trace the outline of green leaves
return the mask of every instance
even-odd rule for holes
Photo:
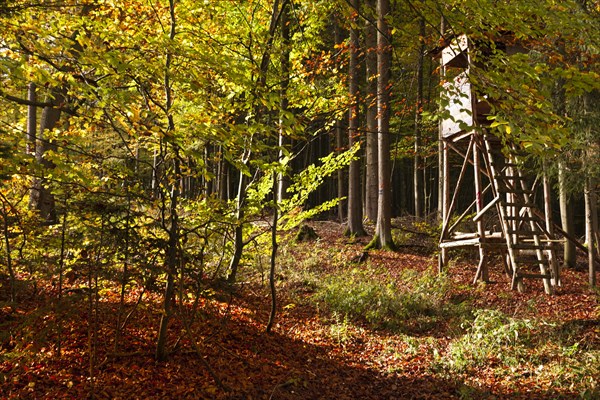
[[[342,199],[333,199],[323,203],[314,209],[304,211],[303,207],[308,198],[309,194],[315,191],[323,182],[326,177],[330,176],[341,168],[348,165],[355,158],[360,147],[360,143],[356,143],[353,147],[339,154],[332,153],[325,157],[321,158],[320,165],[311,164],[305,169],[293,177],[292,183],[288,189],[291,198],[281,201],[280,206],[284,218],[283,229],[287,230],[296,226],[302,221],[323,211],[333,208]]]

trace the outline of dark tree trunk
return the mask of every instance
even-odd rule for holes
[[[389,129],[390,117],[390,92],[391,50],[390,38],[391,32],[386,19],[390,11],[390,0],[378,0],[377,4],[378,26],[378,96],[377,100],[378,118],[378,160],[379,164],[378,177],[379,186],[378,199],[378,210],[375,236],[371,245],[381,248],[395,248],[391,232],[391,173],[390,150],[390,133]]]
[[[351,102],[349,112],[349,127],[348,131],[349,145],[351,147],[360,141],[359,124],[359,99],[360,95],[359,84],[359,65],[358,61],[359,51],[359,32],[355,25],[350,30],[350,39],[349,78],[349,94]],[[362,236],[366,234],[363,226],[361,178],[361,173],[360,169],[361,163],[359,160],[352,160],[349,166],[348,195],[348,220],[346,234],[354,236]],[[353,8],[354,15],[358,15],[359,6],[360,8],[359,0],[352,0],[351,4]],[[354,17],[355,22],[358,17]]]
[[[280,112],[282,115],[280,118],[279,147],[280,145],[279,158],[280,162],[284,156],[284,148],[289,148],[291,144],[291,140],[286,135],[286,129],[284,113],[288,111],[289,105],[288,94],[288,90],[290,75],[290,31],[289,6],[288,2],[283,2],[282,7],[280,20],[282,43],[283,49],[280,60],[281,64],[281,89]],[[280,173],[278,177],[277,194],[277,198],[280,200],[287,198],[287,190],[290,184],[289,175],[286,173]]]
[[[271,297],[271,309],[268,323],[266,327],[266,332],[270,333],[275,322],[277,306],[277,299],[275,281],[276,259],[278,246],[277,239],[278,215],[278,203],[275,197],[273,205],[273,214],[271,230],[271,252],[270,263],[269,282]],[[276,188],[276,174],[273,174],[273,192]]]
[[[226,280],[230,283],[235,282],[237,275],[239,263],[242,255],[244,245],[243,236],[244,214],[245,216],[244,205],[247,191],[245,175],[240,169],[240,176],[237,199],[237,222],[234,233],[234,252],[231,258],[229,266],[229,274]],[[259,74],[256,85],[257,89],[256,96],[256,101],[261,93],[257,90],[266,88],[267,74],[271,57],[272,46],[276,30],[281,14],[279,7],[279,0],[274,0],[269,29],[269,34],[261,60]],[[248,165],[252,149],[252,143],[248,142],[241,160],[244,164]],[[264,111],[261,105],[256,105],[254,111],[255,117],[258,121],[263,114],[264,116]],[[288,1],[284,0],[281,8],[286,7]]]
[[[47,151],[52,150],[56,151],[56,146],[53,144],[51,139],[45,137],[45,132],[55,128],[61,116],[61,112],[59,108],[53,107],[45,107],[42,112],[39,130],[35,147],[35,152],[36,160],[40,169],[41,175],[33,179],[29,202],[30,208],[38,211],[40,219],[42,224],[56,224],[57,218],[54,196],[48,188],[49,181],[45,178],[46,172],[54,169],[54,165],[44,157]],[[54,90],[52,102],[56,104],[61,104],[64,98],[60,92]]]
[[[234,231],[234,252],[230,260],[229,269],[227,280],[230,284],[236,282],[238,267],[243,251],[244,244],[243,241],[243,230],[244,208],[244,201],[246,194],[246,178],[242,171],[240,173],[237,200],[237,214],[236,216],[237,224]]]
[[[365,29],[366,77],[367,82],[366,105],[366,156],[365,191],[365,207],[366,217],[372,221],[376,221],[377,217],[378,185],[378,165],[377,134],[378,129],[377,116],[377,27],[374,18],[376,11],[376,0],[367,0],[367,15],[372,18],[367,19]]]
[[[179,262],[179,244],[180,236],[178,206],[179,198],[181,194],[179,185],[181,181],[180,158],[178,144],[172,144],[173,160],[173,167],[170,201],[168,213],[169,217],[169,221],[162,221],[164,229],[168,232],[168,240],[165,263],[167,278],[163,307],[156,347],[156,352],[155,356],[157,361],[165,361],[168,354],[166,346],[167,338],[168,325],[173,312],[175,298],[175,276],[177,278]],[[172,54],[167,52],[165,64],[164,89],[165,91],[165,112],[168,123],[168,131],[173,132],[175,129],[174,119],[170,112],[173,103],[171,82],[170,77],[171,72]],[[170,22],[170,39],[173,40],[175,36],[175,5],[174,0],[169,0]],[[169,145],[165,142],[165,148],[168,149]]]
[[[344,200],[340,201],[338,205],[338,218],[341,223],[345,222],[347,211],[347,197],[348,193],[347,182],[348,181],[346,168],[340,168],[337,173],[337,197]],[[344,131],[343,122],[338,119],[335,124],[335,144],[337,153],[343,152],[346,147],[346,143]],[[336,46],[342,43],[344,39],[344,35],[336,18],[333,22],[335,31],[334,32]]]
[[[27,124],[27,150],[26,150],[28,154],[35,154],[36,150],[36,140],[37,118],[37,107],[33,103],[37,102],[37,98],[36,87],[35,83],[30,83],[28,86],[28,99],[32,104],[28,105]]]

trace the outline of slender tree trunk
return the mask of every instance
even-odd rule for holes
[[[441,120],[439,122],[438,153],[438,220],[444,221],[445,216],[444,211],[447,204],[449,204],[449,194],[445,189],[445,179],[444,175],[446,167],[445,162],[445,149],[444,140],[442,135]],[[445,19],[442,15],[440,25],[440,31],[442,35],[442,40],[445,33]],[[445,78],[445,68],[440,59],[440,82]],[[441,257],[444,261],[446,250],[442,248],[441,253]]]
[[[438,141],[438,216],[444,224],[447,219],[450,205],[450,171],[448,155],[449,151],[448,143],[444,140],[441,119],[438,125],[438,133],[439,131]],[[447,255],[448,250],[445,248],[440,249],[439,257],[438,272],[442,272],[447,262]],[[444,80],[446,73],[445,66],[440,62],[440,80]],[[442,39],[445,32],[445,20],[443,16],[441,16],[440,31],[442,35]]]
[[[591,177],[586,177],[585,182],[584,198],[585,200],[585,211],[586,239],[588,247],[588,264],[589,286],[596,287],[595,260],[596,244],[594,226],[594,201],[597,201],[593,192],[592,179]]]
[[[27,154],[36,154],[36,139],[37,117],[37,108],[35,105],[31,105],[37,101],[36,87],[35,83],[29,83],[28,88],[28,99],[32,104],[28,105],[27,124]]]
[[[347,202],[348,191],[347,184],[348,180],[346,168],[340,168],[337,172],[337,197],[343,199],[338,204],[338,216],[340,223],[344,223],[346,217],[348,205]],[[338,154],[343,152],[346,147],[346,143],[344,131],[343,122],[338,119],[335,124],[335,135],[336,151]],[[339,23],[335,17],[333,22],[335,31],[334,32],[336,46],[342,43],[344,39],[342,30],[339,25]]]
[[[423,169],[421,153],[421,116],[423,100],[423,74],[425,46],[423,41],[420,46],[417,70],[417,95],[415,111],[414,140],[413,178],[414,196],[414,213],[416,217],[423,217]],[[421,18],[420,25],[420,34],[423,39],[425,36],[425,21]]]
[[[178,212],[178,203],[180,194],[179,179],[174,179],[171,189],[169,211],[168,236],[167,250],[165,264],[167,276],[163,305],[163,313],[161,317],[155,355],[157,361],[165,361],[168,355],[166,346],[167,340],[168,324],[173,313],[175,292],[175,278],[178,274],[179,257],[178,250],[180,235]],[[180,162],[176,154],[173,164],[173,173],[175,177],[180,176]],[[173,152],[177,153],[176,148]]]
[[[565,174],[567,173],[565,164],[561,162],[558,168],[559,198],[562,229],[570,236],[574,236],[574,227],[572,215],[572,204],[569,198],[566,186],[566,179]],[[575,244],[569,240],[565,240],[564,245],[564,266],[573,268],[576,264],[576,251]]]
[[[88,347],[89,363],[88,368],[90,388],[87,397],[91,399],[95,398],[96,386],[97,346],[98,348],[99,292],[99,270],[103,256],[104,237],[105,227],[105,219],[102,215],[101,221],[99,241],[95,256],[88,264],[88,322]]]
[[[279,144],[280,148],[279,155],[280,162],[284,156],[284,148],[290,146],[290,139],[286,137],[285,128],[285,114],[288,110],[289,102],[287,93],[289,84],[290,74],[290,30],[289,5],[287,1],[282,4],[280,21],[282,42],[283,50],[280,58],[281,66],[281,80],[280,121]],[[277,192],[277,198],[280,200],[287,198],[287,190],[290,184],[288,173],[279,173]],[[291,168],[291,165],[286,168]]]
[[[359,124],[359,99],[360,95],[359,84],[359,65],[358,61],[359,53],[359,31],[354,25],[350,30],[350,41],[349,78],[349,94],[351,102],[349,113],[349,122],[348,137],[349,146],[351,147],[360,141]],[[348,195],[348,219],[346,235],[359,236],[364,236],[366,233],[363,226],[361,181],[360,160],[352,160],[349,166]],[[360,5],[358,0],[351,0],[355,23],[357,19],[358,12],[353,10],[359,10]]]
[[[155,198],[159,197],[158,196],[160,191],[159,187],[160,183],[160,180],[159,151],[158,149],[154,149],[153,158],[152,179],[151,186],[152,192]]]
[[[125,298],[127,285],[129,277],[130,240],[131,212],[131,194],[128,180],[126,180],[127,212],[125,218],[125,231],[123,257],[123,266],[121,276],[121,280],[120,297],[115,333],[114,351],[117,352],[119,348],[120,342],[123,316],[125,309]]]
[[[372,19],[367,19],[365,29],[366,77],[367,82],[366,105],[366,164],[365,185],[366,189],[365,198],[365,207],[366,217],[372,221],[376,221],[377,217],[378,185],[378,156],[377,143],[378,139],[377,134],[378,127],[377,118],[377,29],[376,22]],[[369,16],[375,16],[376,10],[376,0],[367,0],[366,3]]]
[[[543,166],[544,172],[542,173],[543,191],[545,222],[545,227],[551,239],[555,237],[554,221],[551,202],[552,198],[552,187],[547,172],[547,164],[544,160]],[[554,287],[560,285],[560,269],[558,264],[556,247],[555,243],[551,242],[547,244],[551,247],[551,251],[547,253],[549,263],[553,278],[551,280],[545,279],[543,281],[546,293],[550,294],[554,293]]]
[[[167,276],[163,307],[156,347],[155,357],[157,361],[165,361],[167,357],[167,350],[166,346],[167,340],[168,325],[173,312],[175,289],[175,278],[178,273],[178,259],[179,261],[178,249],[180,236],[178,212],[178,205],[180,193],[180,179],[181,175],[180,166],[180,159],[177,144],[172,144],[173,150],[173,172],[170,197],[169,212],[169,222],[163,221],[168,234],[168,239],[165,264]],[[167,50],[165,65],[164,89],[165,91],[165,112],[168,123],[168,131],[174,132],[175,128],[174,120],[170,111],[173,103],[171,82],[170,77],[171,72],[172,54]],[[169,0],[170,22],[170,28],[169,39],[174,41],[176,24],[174,0]],[[165,143],[167,150],[170,144]]]
[[[64,206],[64,210],[61,232],[61,239],[60,254],[58,276],[58,303],[62,305],[63,291],[64,269],[65,264],[66,252],[66,241],[67,219],[68,213],[67,202],[65,198]],[[62,316],[59,315],[57,318],[57,337],[57,351],[59,358],[62,354],[62,335],[63,325]]]
[[[377,99],[378,119],[378,160],[379,164],[378,177],[379,188],[378,195],[378,210],[375,235],[369,247],[387,248],[391,249],[395,248],[391,232],[391,173],[390,150],[390,83],[391,61],[391,45],[390,41],[391,31],[386,19],[390,11],[390,0],[377,0],[378,32],[378,95]]]
[[[6,255],[6,265],[9,273],[10,285],[10,302],[13,303],[13,308],[16,300],[16,284],[17,278],[13,267],[12,256],[11,257],[12,248],[10,240],[9,219],[9,214],[12,207],[3,193],[0,192],[2,207],[3,231],[5,253]]]
[[[230,283],[234,283],[236,281],[238,268],[243,251],[244,244],[243,241],[243,221],[245,213],[244,212],[244,201],[246,194],[246,177],[242,171],[240,171],[237,199],[237,212],[236,219],[237,223],[234,232],[233,254],[231,258],[228,270],[229,272],[226,280]]]
[[[271,230],[271,253],[270,262],[269,283],[271,295],[271,309],[268,323],[266,327],[266,332],[270,333],[275,322],[277,307],[277,300],[275,282],[276,259],[278,247],[277,238],[278,214],[278,204],[277,199],[275,196],[273,207],[273,216]],[[273,187],[275,191],[276,183],[276,175],[274,172],[273,177],[274,180]]]
[[[155,357],[157,361],[161,362],[166,360],[168,355],[167,348],[167,341],[168,325],[173,312],[175,285],[174,280],[175,274],[171,271],[167,271],[167,280],[163,302],[163,308],[159,326],[159,329],[156,347]],[[172,256],[170,254],[167,259],[167,268],[169,268],[170,260]]]
[[[216,185],[217,187],[218,198],[221,200],[226,201],[230,199],[229,190],[228,179],[230,175],[230,169],[229,165],[223,156],[223,147],[220,145],[218,149],[219,157],[217,169],[218,171],[217,175],[218,181]]]
[[[240,169],[240,176],[237,200],[237,222],[234,234],[234,252],[230,261],[229,272],[227,279],[229,283],[235,282],[237,275],[237,271],[242,254],[244,245],[243,236],[244,203],[247,190],[245,176]],[[275,0],[273,4],[269,29],[269,34],[261,60],[258,79],[257,79],[255,96],[257,101],[260,94],[260,90],[266,87],[267,74],[269,66],[273,42],[281,14],[279,7],[279,0]],[[252,148],[252,138],[250,138],[246,148],[242,157],[242,162],[246,165],[249,161]],[[257,121],[264,112],[261,105],[257,105],[254,110],[255,117]],[[285,7],[289,0],[284,0],[282,6]]]
[[[346,168],[340,168],[337,173],[337,195],[341,200],[338,205],[338,216],[340,223],[344,222],[346,218],[348,205],[347,204],[347,198],[348,194],[347,181],[348,181]],[[346,144],[344,138],[345,137],[342,122],[338,120],[335,125],[336,141],[337,152],[340,153],[344,150]]]

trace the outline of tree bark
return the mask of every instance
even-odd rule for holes
[[[378,209],[375,236],[372,243],[377,247],[391,249],[395,248],[391,232],[391,180],[390,145],[390,133],[389,129],[390,119],[390,95],[391,47],[390,39],[391,31],[386,19],[390,11],[390,0],[377,0],[378,30],[378,90],[377,105],[378,115],[378,182],[379,186],[378,195]]]
[[[12,249],[10,239],[10,235],[9,214],[12,207],[7,198],[0,192],[2,208],[2,212],[1,214],[3,222],[3,230],[4,246],[6,258],[6,265],[9,273],[10,285],[10,301],[13,307],[15,306],[16,298],[16,284],[17,278],[13,266],[11,254]]]
[[[360,95],[359,86],[359,65],[358,61],[359,47],[359,31],[354,25],[350,30],[350,45],[349,72],[349,95],[350,99],[348,136],[349,147],[360,141],[359,126],[359,99]],[[349,166],[348,195],[348,220],[346,234],[354,236],[364,236],[366,233],[363,226],[361,178],[360,165],[360,160],[352,160]],[[359,0],[352,0],[351,4],[353,8],[354,20],[356,21],[360,5]]]
[[[367,19],[365,28],[366,78],[367,82],[366,105],[366,145],[365,202],[365,209],[366,217],[372,221],[376,221],[377,217],[378,185],[378,167],[377,132],[378,128],[377,123],[377,29],[376,22],[371,19]],[[376,11],[376,0],[367,0],[366,5],[368,10],[367,16],[375,15]]]
[[[234,232],[234,251],[230,260],[229,269],[228,267],[229,272],[227,278],[227,282],[232,283],[236,282],[238,266],[242,256],[244,243],[243,242],[243,230],[244,208],[244,201],[246,194],[246,177],[242,171],[240,172],[237,201],[237,212],[236,219],[237,223]]]
[[[572,204],[569,198],[565,180],[566,180],[565,174],[567,173],[565,163],[560,163],[558,167],[559,199],[562,230],[572,237],[574,234],[574,225],[572,215],[573,215]],[[569,240],[565,240],[564,245],[564,266],[573,268],[576,264],[576,251],[575,244]]]
[[[283,114],[288,111],[289,106],[288,93],[287,94],[290,76],[290,32],[289,5],[287,1],[282,4],[280,23],[282,43],[283,49],[280,60],[281,64],[281,86],[280,93],[281,97],[280,104],[280,113],[281,115],[279,123],[280,127],[279,136],[279,160],[281,161],[285,155],[284,148],[290,146],[290,140],[286,135],[285,128],[285,118]],[[280,201],[287,198],[287,190],[290,184],[288,173],[281,172],[278,177],[277,198]],[[291,167],[287,165],[287,170]]]
[[[180,167],[180,158],[177,144],[172,144],[173,150],[173,175],[172,179],[169,209],[169,222],[163,221],[163,225],[168,234],[168,239],[165,264],[167,277],[163,306],[163,311],[160,322],[155,355],[157,361],[165,361],[168,356],[166,346],[167,338],[168,324],[172,315],[174,306],[175,284],[175,278],[178,274],[179,256],[178,252],[180,235],[178,212],[178,204],[180,193],[181,172]],[[168,124],[168,131],[173,132],[175,129],[174,119],[170,112],[173,104],[171,80],[170,80],[172,57],[171,51],[167,51],[165,65],[164,87],[165,93],[165,112]],[[169,39],[174,41],[176,24],[175,15],[175,9],[174,0],[169,0],[170,22],[170,28]],[[168,143],[164,144],[168,149]]]
[[[266,332],[270,333],[275,322],[277,307],[277,299],[275,281],[276,258],[278,246],[277,239],[278,213],[278,203],[275,197],[273,207],[273,214],[271,230],[271,253],[270,262],[269,283],[271,295],[271,309],[268,323],[266,327]],[[276,182],[276,175],[274,172],[273,177],[274,181],[273,185],[275,190]]]
[[[60,108],[47,106],[43,109],[40,122],[40,127],[35,146],[35,154],[36,160],[41,169],[42,175],[34,178],[32,183],[32,187],[30,192],[29,207],[38,211],[40,217],[41,223],[46,225],[56,223],[57,217],[54,196],[47,186],[49,181],[44,177],[45,172],[53,169],[54,165],[44,157],[48,150],[55,150],[56,148],[51,139],[45,138],[45,132],[55,128],[61,116]],[[64,98],[62,94],[56,89],[51,100],[55,104],[61,104]]]
[[[438,151],[438,219],[444,222],[445,218],[444,210],[449,201],[449,195],[445,189],[445,179],[444,175],[445,171],[445,147],[442,134],[441,121],[440,119],[439,124]],[[445,32],[445,19],[442,15],[440,23],[440,31],[443,39]],[[440,58],[440,82],[445,78],[445,68]],[[442,248],[441,253],[442,265],[444,262],[446,250]]]
[[[588,279],[590,287],[595,287],[596,285],[595,262],[594,264],[595,258],[596,244],[594,226],[594,206],[593,202],[596,200],[593,192],[592,181],[592,177],[586,177],[585,182],[584,198],[585,202],[585,216],[586,236],[586,240],[588,248]]]
[[[439,133],[438,140],[438,218],[444,223],[446,223],[450,205],[450,172],[448,156],[449,151],[448,144],[444,141],[442,126],[440,119],[438,126],[438,131]],[[438,272],[442,272],[446,264],[448,254],[446,248],[441,248],[439,255]],[[446,72],[443,64],[440,59],[440,80],[445,79]],[[445,20],[442,15],[440,25],[440,30],[443,39],[445,31]]]
[[[417,68],[417,95],[415,107],[414,142],[413,175],[414,199],[414,215],[417,217],[423,217],[423,164],[421,154],[421,117],[423,98],[423,75],[425,46],[424,42],[421,42]],[[420,25],[420,35],[423,39],[425,35],[425,21],[421,18]]]
[[[244,203],[247,191],[245,176],[242,169],[240,169],[240,175],[237,200],[237,210],[236,225],[234,235],[234,252],[230,260],[229,269],[229,274],[226,280],[230,283],[234,283],[236,279],[239,264],[243,251],[244,243],[243,238],[244,212]],[[260,95],[259,90],[266,87],[267,74],[271,56],[272,46],[276,30],[281,14],[279,7],[279,0],[275,0],[273,4],[269,29],[269,34],[261,60],[258,79],[257,77],[255,99]],[[252,149],[252,137],[247,144],[242,157],[242,162],[247,165],[249,161]],[[256,105],[254,111],[255,118],[258,119],[264,112],[261,105]],[[285,7],[288,1],[284,0],[282,6]]]
[[[36,150],[36,139],[37,117],[37,108],[34,104],[37,100],[36,86],[34,82],[28,84],[28,99],[32,104],[28,105],[27,124],[27,132],[26,136],[27,142],[27,148],[26,150],[28,154],[35,154]]]
[[[347,181],[348,181],[346,168],[340,168],[337,172],[337,197],[341,199],[338,205],[338,217],[341,224],[345,222],[347,211],[347,194],[348,196]],[[346,147],[346,142],[342,120],[337,120],[335,124],[335,136],[336,152],[339,154],[343,152]],[[344,39],[344,35],[337,19],[335,17],[333,22],[334,26],[335,44],[340,45]]]

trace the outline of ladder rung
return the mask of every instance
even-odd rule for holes
[[[565,242],[565,239],[557,239],[543,238],[539,238],[540,242],[541,242],[545,243],[548,248],[554,244],[563,243]],[[538,233],[541,235],[545,235],[545,233],[543,232]],[[534,240],[532,239],[522,239],[526,241],[529,240]]]
[[[539,219],[535,217],[523,216],[505,216],[504,219],[508,221],[513,221],[530,222],[539,221]]]
[[[523,176],[514,176],[500,175],[496,175],[495,177],[496,179],[509,180],[518,180],[523,181],[527,180],[527,178]]]
[[[541,251],[548,250],[548,247],[542,244],[538,245],[537,245],[533,243],[517,243],[510,246],[514,249],[521,250],[539,250]]]
[[[541,274],[529,273],[525,273],[517,272],[516,276],[518,277],[516,278],[524,278],[543,279],[551,279],[551,275],[549,274]]]
[[[548,266],[548,261],[533,260],[529,260],[517,258],[516,260],[515,258],[515,262],[521,265],[539,266],[546,267]]]
[[[512,235],[525,236],[541,235],[544,232],[536,230],[534,231],[529,230],[511,229],[507,229],[507,233]],[[542,240],[544,239],[539,239]]]
[[[536,207],[536,205],[532,203],[523,202],[521,203],[517,202],[513,202],[501,201],[502,206],[511,207],[530,208]]]
[[[504,187],[498,187],[498,191],[501,193],[506,194],[526,194],[530,195],[534,194],[534,191],[530,190],[523,189],[519,189]]]

